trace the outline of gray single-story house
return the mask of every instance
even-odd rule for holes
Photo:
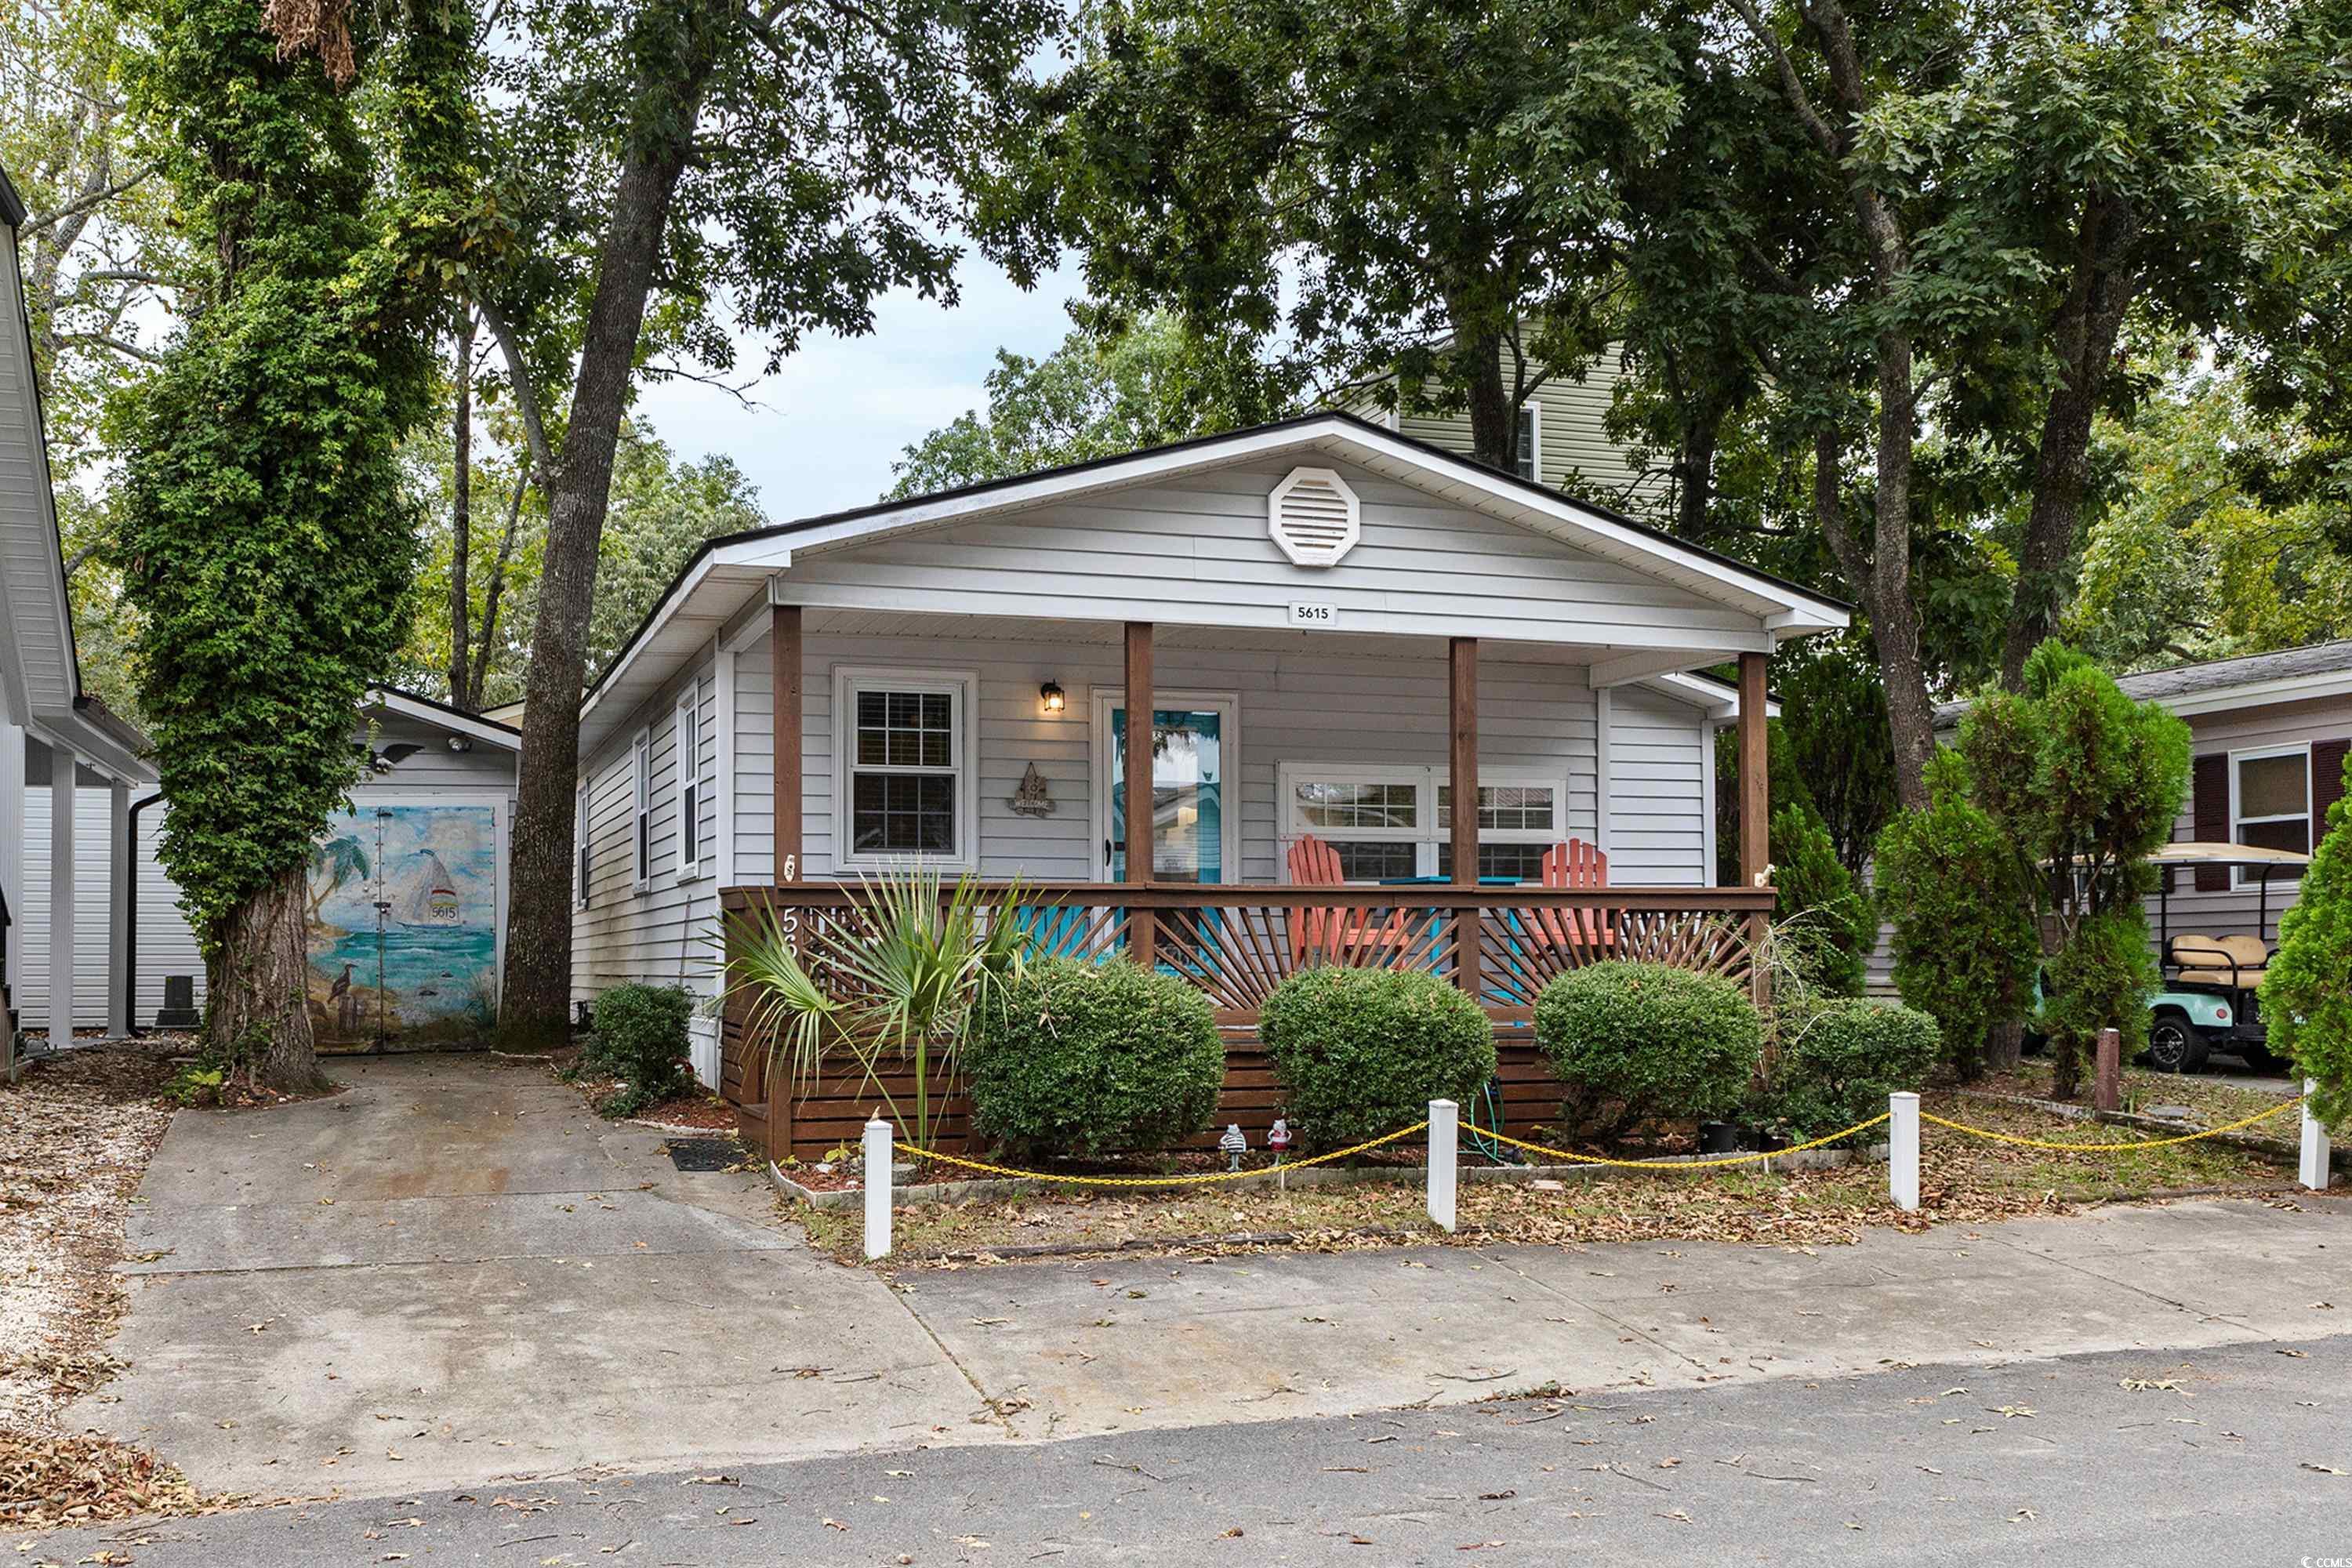
[[[1848,624],[1845,606],[1633,521],[1346,414],[1326,414],[715,540],[697,553],[583,703],[573,986],[583,1002],[621,981],[675,982],[714,994],[722,892],[742,887],[824,903],[855,896],[857,876],[910,861],[1036,884],[1066,908],[1066,945],[1150,948],[1212,991],[1222,1020],[1245,1029],[1265,984],[1301,959],[1296,939],[1293,849],[1311,836],[1333,847],[1352,902],[1378,885],[1412,884],[1411,920],[1449,931],[1439,964],[1509,1014],[1527,1001],[1511,966],[1553,950],[1515,924],[1528,909],[1596,897],[1540,886],[1544,853],[1571,837],[1603,851],[1626,945],[1745,973],[1745,956],[1692,934],[1745,924],[1771,904],[1759,862],[1743,888],[1714,889],[1713,735],[1727,723],[1760,749],[1767,660],[1780,642]],[[706,1080],[748,1093],[713,1017],[699,1026],[696,1063]],[[1149,690],[1155,746],[1126,746],[1129,694]],[[1475,788],[1478,812],[1454,816],[1454,785]],[[1741,671],[1737,689],[1696,672],[1728,662]],[[1149,791],[1154,809],[1130,819],[1123,805]]]

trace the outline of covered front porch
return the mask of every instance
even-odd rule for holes
[[[771,877],[722,889],[726,917],[772,915],[814,960],[851,917],[867,877],[918,862],[981,879],[1040,953],[1146,963],[1202,992],[1228,1040],[1228,1085],[1217,1119],[1259,1132],[1280,1112],[1280,1090],[1255,1037],[1258,1006],[1285,978],[1318,964],[1429,971],[1475,995],[1498,1031],[1501,1099],[1514,1122],[1555,1115],[1560,1087],[1532,1045],[1531,1009],[1545,984],[1576,965],[1615,958],[1670,963],[1764,985],[1752,954],[1773,904],[1760,835],[1741,835],[1740,882],[1717,884],[1715,737],[1736,733],[1744,819],[1762,819],[1768,654],[1735,651],[1738,683],[1652,668],[1659,659],[1567,642],[1261,633],[1236,628],[864,614],[776,603],[732,632],[739,657],[727,683],[803,721],[766,725],[772,766],[772,843],[735,846],[736,866],[768,847]],[[722,1084],[756,1145],[812,1158],[855,1137],[873,1088],[844,1077],[778,1096],[735,997],[721,1026]],[[952,1088],[939,1095],[937,1125],[961,1137],[963,1105]],[[1129,692],[1153,714],[1150,745],[1130,744]]]

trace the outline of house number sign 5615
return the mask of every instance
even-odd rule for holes
[[[1339,614],[1336,605],[1321,602],[1291,602],[1288,605],[1288,624],[1294,626],[1328,628],[1339,625]]]

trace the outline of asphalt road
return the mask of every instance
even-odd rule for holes
[[[2352,1337],[1957,1367],[1906,1367],[1818,1384],[1789,1378],[1699,1390],[1517,1399],[1473,1406],[810,1459],[724,1472],[616,1475],[310,1505],[47,1538],[16,1561],[289,1568],[330,1564],[939,1564],[1546,1563],[2070,1563],[2352,1564]],[[2319,1293],[2330,1285],[2314,1278],[2285,1288]]]

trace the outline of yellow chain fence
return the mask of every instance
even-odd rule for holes
[[[2150,1149],[2190,1142],[2252,1126],[2302,1105],[2305,1097],[2297,1097],[2236,1121],[2179,1136],[2116,1142],[2093,1143],[2031,1139],[1968,1125],[1922,1111],[1919,1120],[1959,1132],[2015,1146],[2074,1152],[2107,1152]]]
[[[1293,1170],[1335,1161],[1401,1140],[1428,1128],[1426,1120],[1352,1146],[1308,1158],[1287,1162],[1277,1167],[1144,1177],[1078,1175],[1026,1171],[944,1153],[894,1141],[895,1148],[914,1156],[1007,1177],[1074,1184],[1132,1187],[1208,1184],[1265,1175],[1274,1169]]]
[[[1425,1120],[1351,1146],[1271,1167],[1153,1176],[1081,1175],[1025,1170],[929,1150],[894,1139],[894,1148],[910,1156],[1003,1177],[1076,1185],[1118,1187],[1154,1187],[1200,1185],[1237,1181],[1341,1160],[1423,1132],[1430,1124]],[[1632,1161],[1563,1150],[1480,1129],[1477,1136],[1570,1164],[1679,1172],[1757,1163],[1831,1144],[1890,1121],[1892,1112],[1884,1112],[1838,1131],[1780,1150],[1706,1157],[1670,1156]],[[1960,1133],[2015,1146],[2073,1152],[2119,1152],[2183,1144],[2250,1127],[2298,1107],[2303,1096],[2224,1125],[2175,1137],[2095,1143],[2032,1139],[1972,1126],[1923,1111],[1919,1120]]]

